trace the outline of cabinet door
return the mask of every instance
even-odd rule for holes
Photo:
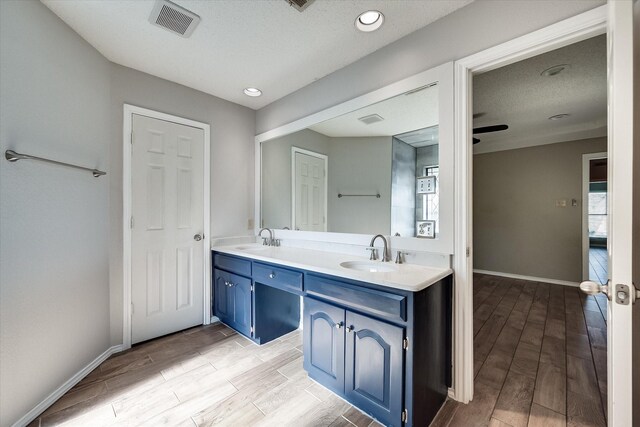
[[[234,295],[234,326],[237,331],[247,336],[250,336],[251,330],[251,280],[237,276],[232,279],[230,290]]]
[[[223,271],[215,269],[214,272],[214,314],[222,321],[226,323],[233,321],[233,298],[228,286],[229,280],[229,274]],[[229,299],[231,299],[231,304],[229,304]]]
[[[401,418],[403,398],[403,376],[404,356],[402,347],[404,335],[403,328],[347,311],[346,319],[345,394],[348,400],[372,415],[386,426],[401,426]]]
[[[310,376],[321,384],[341,394],[344,392],[344,341],[345,331],[344,324],[345,310],[310,298],[304,298],[304,322],[303,327],[304,341],[303,345],[304,367]]]

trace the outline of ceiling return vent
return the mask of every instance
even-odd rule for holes
[[[296,9],[300,12],[304,11],[314,0],[285,0],[288,4]]]
[[[367,125],[382,121],[384,120],[384,118],[377,114],[373,114],[369,115],[358,118],[358,120],[362,122]]]
[[[192,12],[167,0],[157,0],[149,20],[154,25],[161,27],[186,38],[190,36],[200,21],[200,17]]]

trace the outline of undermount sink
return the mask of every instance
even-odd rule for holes
[[[371,272],[373,273],[378,272],[390,272],[397,271],[397,268],[391,265],[380,262],[370,261],[349,261],[340,263],[340,266],[349,269],[358,271]]]

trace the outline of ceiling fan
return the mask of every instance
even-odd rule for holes
[[[473,135],[485,133],[488,133],[502,131],[509,129],[508,125],[504,124],[499,124],[501,125],[494,125],[475,128],[473,128]],[[473,144],[477,144],[477,143],[481,142],[481,140],[477,138],[473,137]]]

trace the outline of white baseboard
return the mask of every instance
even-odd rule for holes
[[[74,386],[90,373],[110,356],[123,350],[123,345],[117,345],[109,348],[74,375],[21,418],[13,424],[13,427],[21,427],[29,424]]]
[[[476,273],[504,277],[518,279],[533,281],[555,284],[566,286],[579,287],[580,283],[562,280],[544,278],[522,275],[508,273],[489,271],[477,269],[474,269],[473,272]]]

